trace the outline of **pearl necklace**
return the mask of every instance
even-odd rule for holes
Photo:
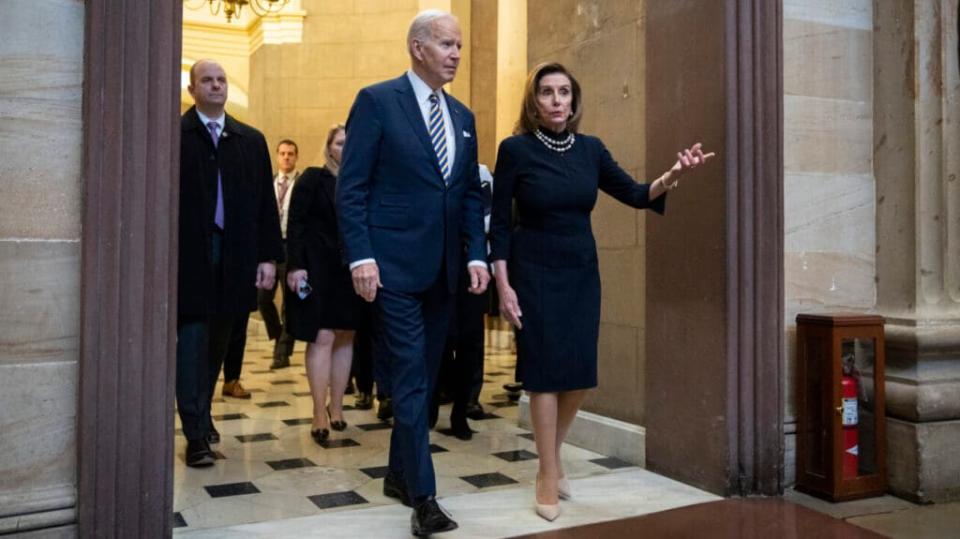
[[[575,135],[571,132],[564,140],[558,141],[546,136],[538,127],[533,134],[548,148],[559,153],[563,153],[571,149],[575,142]]]

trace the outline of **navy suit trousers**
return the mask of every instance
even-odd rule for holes
[[[428,290],[418,293],[403,293],[384,288],[378,291],[375,307],[377,316],[378,360],[388,362],[394,418],[390,452],[389,467],[392,474],[404,481],[410,498],[416,503],[436,495],[435,475],[429,445],[429,432],[428,423],[429,407],[437,379],[441,357],[454,307],[454,296],[448,292],[444,277],[440,277]]]

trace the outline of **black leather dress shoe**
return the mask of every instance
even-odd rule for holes
[[[478,401],[473,401],[467,405],[466,410],[466,416],[470,419],[477,420],[481,420],[485,418],[485,411]]]
[[[194,467],[205,467],[213,465],[215,461],[215,457],[208,444],[205,440],[197,440],[193,441],[188,441],[186,451],[185,461],[187,466]]]
[[[461,440],[468,441],[472,439],[473,432],[465,418],[455,418],[451,417],[451,433],[457,438]]]
[[[290,360],[289,356],[275,355],[274,358],[269,368],[272,370],[286,368],[290,366]]]
[[[220,443],[221,439],[220,434],[215,427],[211,426],[209,431],[207,435],[207,442],[210,444],[216,444]]]
[[[368,410],[372,409],[373,405],[373,400],[371,394],[362,392],[361,392],[356,396],[354,407],[359,410]]]
[[[414,536],[421,537],[426,537],[432,534],[451,531],[457,528],[458,524],[448,516],[446,512],[439,506],[435,499],[429,499],[416,506],[411,517],[411,531]]]
[[[385,496],[400,500],[402,504],[408,507],[413,507],[413,506],[406,492],[406,488],[399,479],[391,473],[388,472],[384,478],[383,493]]]
[[[390,398],[384,398],[386,399],[380,400],[377,413],[377,418],[382,421],[386,421],[393,417],[393,413],[392,406]]]

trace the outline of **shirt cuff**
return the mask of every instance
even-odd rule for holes
[[[482,260],[472,260],[468,262],[467,267],[479,267],[488,268],[487,262]]]
[[[351,271],[355,268],[361,265],[370,263],[374,263],[376,262],[374,258],[369,258],[365,259],[361,259],[353,262],[349,264],[349,268]]]

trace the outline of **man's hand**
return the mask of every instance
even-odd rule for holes
[[[490,275],[486,267],[478,265],[470,265],[468,268],[468,272],[470,276],[470,284],[468,291],[473,294],[478,295],[484,293],[486,290],[490,279]]]
[[[383,287],[380,281],[378,265],[374,262],[358,265],[351,271],[354,288],[356,293],[362,297],[365,301],[372,303],[375,299],[378,288]]]
[[[292,292],[296,293],[298,291],[300,280],[308,280],[308,275],[307,271],[302,269],[292,271],[288,271],[286,278],[286,283],[288,287]]]
[[[265,290],[269,290],[274,287],[276,274],[276,265],[272,262],[263,262],[258,265],[255,285],[257,289]]]

